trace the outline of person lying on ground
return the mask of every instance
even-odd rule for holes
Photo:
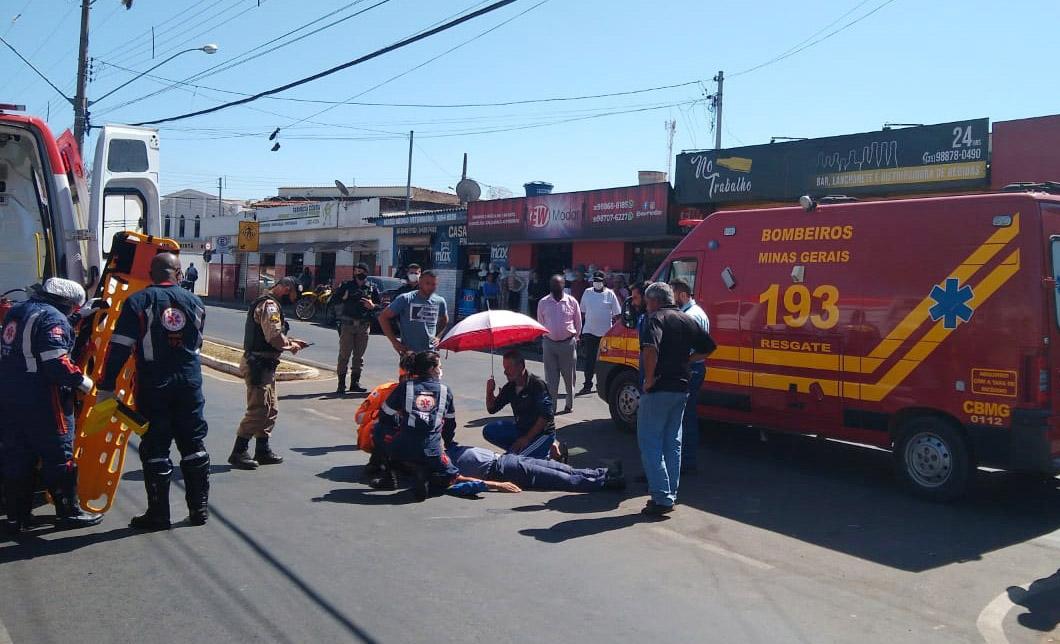
[[[620,462],[615,467],[578,469],[556,461],[513,454],[497,454],[489,449],[453,444],[446,448],[448,457],[463,477],[478,480],[490,479],[511,483],[523,489],[574,492],[592,492],[605,489],[616,490],[624,489],[626,485]]]

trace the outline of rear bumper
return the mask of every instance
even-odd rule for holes
[[[1052,455],[1051,448],[1049,420],[1053,414],[1046,410],[1013,409],[1010,428],[1005,428],[977,425],[966,426],[978,464],[1014,471],[1049,474],[1060,474],[1060,456]]]

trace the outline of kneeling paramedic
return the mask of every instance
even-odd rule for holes
[[[204,444],[209,429],[203,413],[205,403],[199,354],[202,344],[206,308],[196,295],[180,287],[180,261],[174,253],[161,253],[152,258],[150,267],[151,285],[129,297],[124,303],[111,338],[103,378],[98,387],[97,403],[113,396],[117,378],[130,356],[135,355],[136,373],[134,396],[136,408],[149,422],[148,430],[141,438],[139,449],[147,497],[147,511],[129,521],[131,528],[146,530],[170,529],[169,490],[173,468],[169,450],[174,441],[181,456],[180,464],[191,525],[203,525],[207,522],[210,459]]]
[[[444,443],[453,441],[456,424],[452,392],[440,379],[442,375],[439,353],[425,350],[415,355],[412,378],[399,383],[381,407],[381,412],[375,432],[374,449],[382,452],[387,461],[409,464],[415,468],[416,479],[412,489],[417,500],[425,500],[430,488],[445,489],[458,480],[459,472],[445,454]],[[387,476],[372,482],[374,488],[391,489],[397,486],[393,467],[387,467]]]
[[[245,323],[244,354],[239,367],[245,380],[247,395],[247,410],[238,428],[236,441],[228,461],[236,469],[252,470],[262,465],[283,463],[283,458],[272,451],[268,443],[279,413],[275,387],[275,376],[281,353],[286,350],[294,353],[307,346],[307,342],[287,337],[289,327],[282,310],[283,303],[294,304],[299,294],[298,283],[293,277],[284,277],[277,282],[270,291],[255,300],[248,311]],[[251,458],[248,452],[250,438],[256,438],[255,456]]]
[[[98,525],[103,515],[81,511],[77,494],[77,469],[73,457],[75,390],[90,393],[93,383],[70,359],[75,340],[68,316],[84,304],[85,291],[77,282],[52,277],[35,289],[29,300],[16,305],[7,313],[0,343],[0,430],[3,434],[4,488],[9,530],[17,533],[30,527],[33,498],[33,469],[38,457],[42,463],[42,477],[55,503],[57,525],[63,529]]]

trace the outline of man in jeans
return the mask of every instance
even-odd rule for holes
[[[656,282],[646,288],[645,299],[648,313],[640,334],[641,355],[640,360],[644,373],[644,385],[638,411],[638,442],[651,497],[641,513],[658,516],[671,513],[676,501],[680,475],[682,424],[690,377],[689,363],[704,358],[714,350],[715,344],[699,324],[676,307],[672,288],[664,282]]]
[[[698,470],[699,425],[696,409],[699,392],[704,381],[706,368],[704,359],[691,363],[688,396],[683,416],[681,473],[686,475],[695,474]],[[682,312],[690,316],[709,334],[710,328],[709,317],[692,297],[690,284],[681,279],[674,279],[669,283],[674,292],[676,303]]]

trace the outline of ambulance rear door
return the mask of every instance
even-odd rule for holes
[[[98,136],[93,166],[89,227],[97,241],[90,247],[90,265],[102,267],[102,254],[109,252],[113,236],[117,232],[128,230],[156,236],[161,234],[160,199],[158,182],[159,172],[159,140],[157,129],[117,125],[107,125],[102,127]]]

